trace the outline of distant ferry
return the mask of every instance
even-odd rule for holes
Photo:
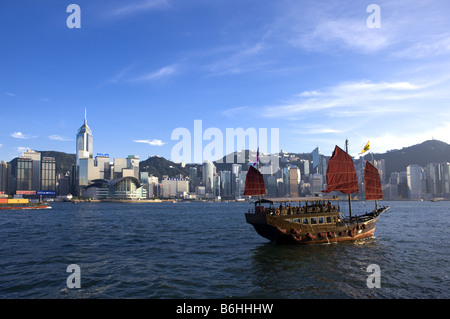
[[[308,244],[350,241],[374,235],[376,224],[380,216],[389,209],[389,205],[378,208],[376,203],[374,211],[358,216],[352,216],[350,194],[358,192],[358,181],[352,159],[347,152],[336,146],[327,168],[327,189],[322,192],[340,191],[348,195],[349,211],[349,216],[344,216],[340,209],[337,197],[326,197],[258,199],[255,203],[254,210],[245,214],[247,223],[251,224],[259,235],[277,243],[293,243]],[[375,200],[382,199],[381,183],[378,171],[371,163],[366,162],[365,173],[365,184],[366,200]],[[244,196],[260,196],[265,194],[265,187],[262,174],[255,167],[251,166],[247,174]]]
[[[0,198],[0,210],[12,210],[33,209],[51,209],[51,206],[47,203],[44,202],[32,203],[28,200],[30,199],[12,199]]]

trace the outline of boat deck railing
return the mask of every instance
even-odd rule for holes
[[[277,215],[294,215],[301,214],[328,213],[339,212],[340,209],[339,206],[333,205],[323,205],[319,206],[302,206],[304,207],[297,206],[277,207],[279,208],[273,207],[257,206],[253,209],[248,209],[248,213],[262,214]]]

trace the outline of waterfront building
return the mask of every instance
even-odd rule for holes
[[[23,152],[22,156],[16,158],[11,161],[11,170],[9,176],[11,176],[11,187],[8,193],[15,195],[39,195],[39,192],[47,192],[47,195],[56,195],[56,165],[55,158],[51,157],[43,157],[41,161],[41,153],[29,150]]]
[[[71,193],[70,188],[70,178],[68,174],[59,174],[57,175],[56,194],[59,196],[65,196],[70,194]]]
[[[77,187],[82,186],[87,186],[89,180],[97,178],[93,174],[89,168],[91,168],[94,166],[93,157],[93,135],[91,130],[87,123],[86,112],[85,114],[84,123],[79,129],[76,136],[76,155],[77,177]]]
[[[108,180],[112,179],[111,173],[112,171],[112,166],[110,162],[110,158],[109,155],[105,154],[97,154],[96,158],[95,156],[95,161],[94,166],[96,166],[96,170],[98,173],[98,178],[102,179],[106,179]]]
[[[203,184],[205,188],[207,194],[213,194],[214,186],[214,173],[215,165],[211,162],[206,160],[203,164]]]
[[[41,184],[40,191],[47,192],[51,192],[56,194],[56,187],[57,189],[56,180],[56,163],[55,158],[51,157],[44,157],[42,158],[41,167]]]
[[[241,171],[239,174],[239,180],[238,184],[237,195],[236,197],[242,197],[244,193],[245,189],[245,183],[247,172],[248,171]]]
[[[231,196],[232,194],[232,189],[231,185],[232,177],[231,171],[223,170],[225,171],[220,171],[219,174],[221,178],[221,182],[222,196],[227,197]]]
[[[187,193],[189,193],[189,180],[185,179],[166,178],[162,180],[161,185],[161,197],[166,198],[173,198],[177,197],[180,198],[184,198]]]
[[[422,186],[422,168],[418,165],[408,165],[407,168],[406,175],[407,173],[407,178],[408,194],[410,199],[419,199],[421,198]]]
[[[110,180],[100,179],[92,180],[90,184],[83,189],[82,197],[89,197],[93,199],[106,199],[129,200],[138,200],[147,198],[146,190],[141,183],[136,177],[132,176],[128,176]]]
[[[215,175],[213,178],[214,181],[213,186],[213,193],[214,197],[218,198],[220,197],[222,193],[221,186],[221,176],[219,175]]]
[[[11,161],[13,175],[12,176],[13,186],[12,193],[16,193],[18,191],[23,192],[21,191],[26,191],[30,192],[33,191],[32,185],[33,175],[33,160],[30,158],[21,156],[21,157],[16,158]]]
[[[427,189],[429,193],[433,196],[437,196],[441,194],[442,194],[442,167],[440,163],[429,163],[427,166],[427,173],[428,171],[427,180]]]
[[[231,175],[231,191],[233,196],[238,197],[239,195],[239,176],[242,170],[242,165],[240,164],[232,164]]]
[[[193,167],[195,166],[189,168],[189,172],[190,188],[190,192],[195,192],[197,186],[199,186],[198,177],[198,172],[197,167]]]
[[[31,186],[31,190],[38,191],[40,191],[41,177],[41,153],[30,150],[25,151],[27,152],[23,152],[23,157],[31,159],[32,163],[32,173]]]
[[[92,131],[88,125],[87,126],[87,121],[86,114],[85,112],[84,124],[80,127],[76,136],[76,155],[77,163],[79,159],[86,158],[93,158],[93,136]]]
[[[450,163],[448,162],[444,162],[446,163],[442,163],[442,192],[444,197],[449,198],[450,198]]]
[[[9,171],[11,165],[8,163],[3,162],[5,161],[1,161],[0,166],[0,195],[8,194],[9,193],[10,175]]]

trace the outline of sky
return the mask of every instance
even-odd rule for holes
[[[357,155],[369,140],[373,153],[380,153],[436,139],[450,144],[450,2],[445,0],[350,1],[284,0],[107,0],[72,1],[49,0],[1,0],[0,9],[0,160],[9,161],[27,149],[75,153],[75,137],[84,120],[85,113],[94,138],[94,154],[107,153],[113,158],[139,154],[141,161],[157,154],[171,160],[175,146],[190,141],[194,160],[194,141],[200,141],[200,153],[213,141],[226,146],[226,129],[267,129],[269,137],[258,134],[258,146],[298,153],[308,153],[318,146],[324,155],[330,156],[336,144],[343,148],[348,138],[350,154]],[[270,143],[271,129],[278,129],[278,143]],[[70,4],[78,4],[79,20],[74,10],[67,10]],[[201,135],[209,129],[223,134],[211,136]],[[176,136],[180,128],[191,135]],[[379,10],[367,10],[370,4],[376,4]],[[68,28],[78,21],[80,28]],[[193,128],[201,121],[201,130]]]

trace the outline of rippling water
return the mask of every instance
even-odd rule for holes
[[[413,298],[450,298],[449,263],[450,202],[384,202],[392,208],[380,218],[374,237],[356,242],[305,246],[277,246],[256,234],[251,225],[246,224],[244,214],[250,206],[246,203],[165,203],[151,204],[85,203],[74,205],[67,203],[54,203],[51,210],[0,211],[0,298]],[[69,289],[66,285],[67,274],[66,269],[69,264],[78,264],[81,270],[81,289]],[[381,288],[368,288],[366,282],[369,274],[366,270],[369,264],[378,264],[381,270]],[[373,204],[354,203],[354,214],[359,208],[368,211]]]

